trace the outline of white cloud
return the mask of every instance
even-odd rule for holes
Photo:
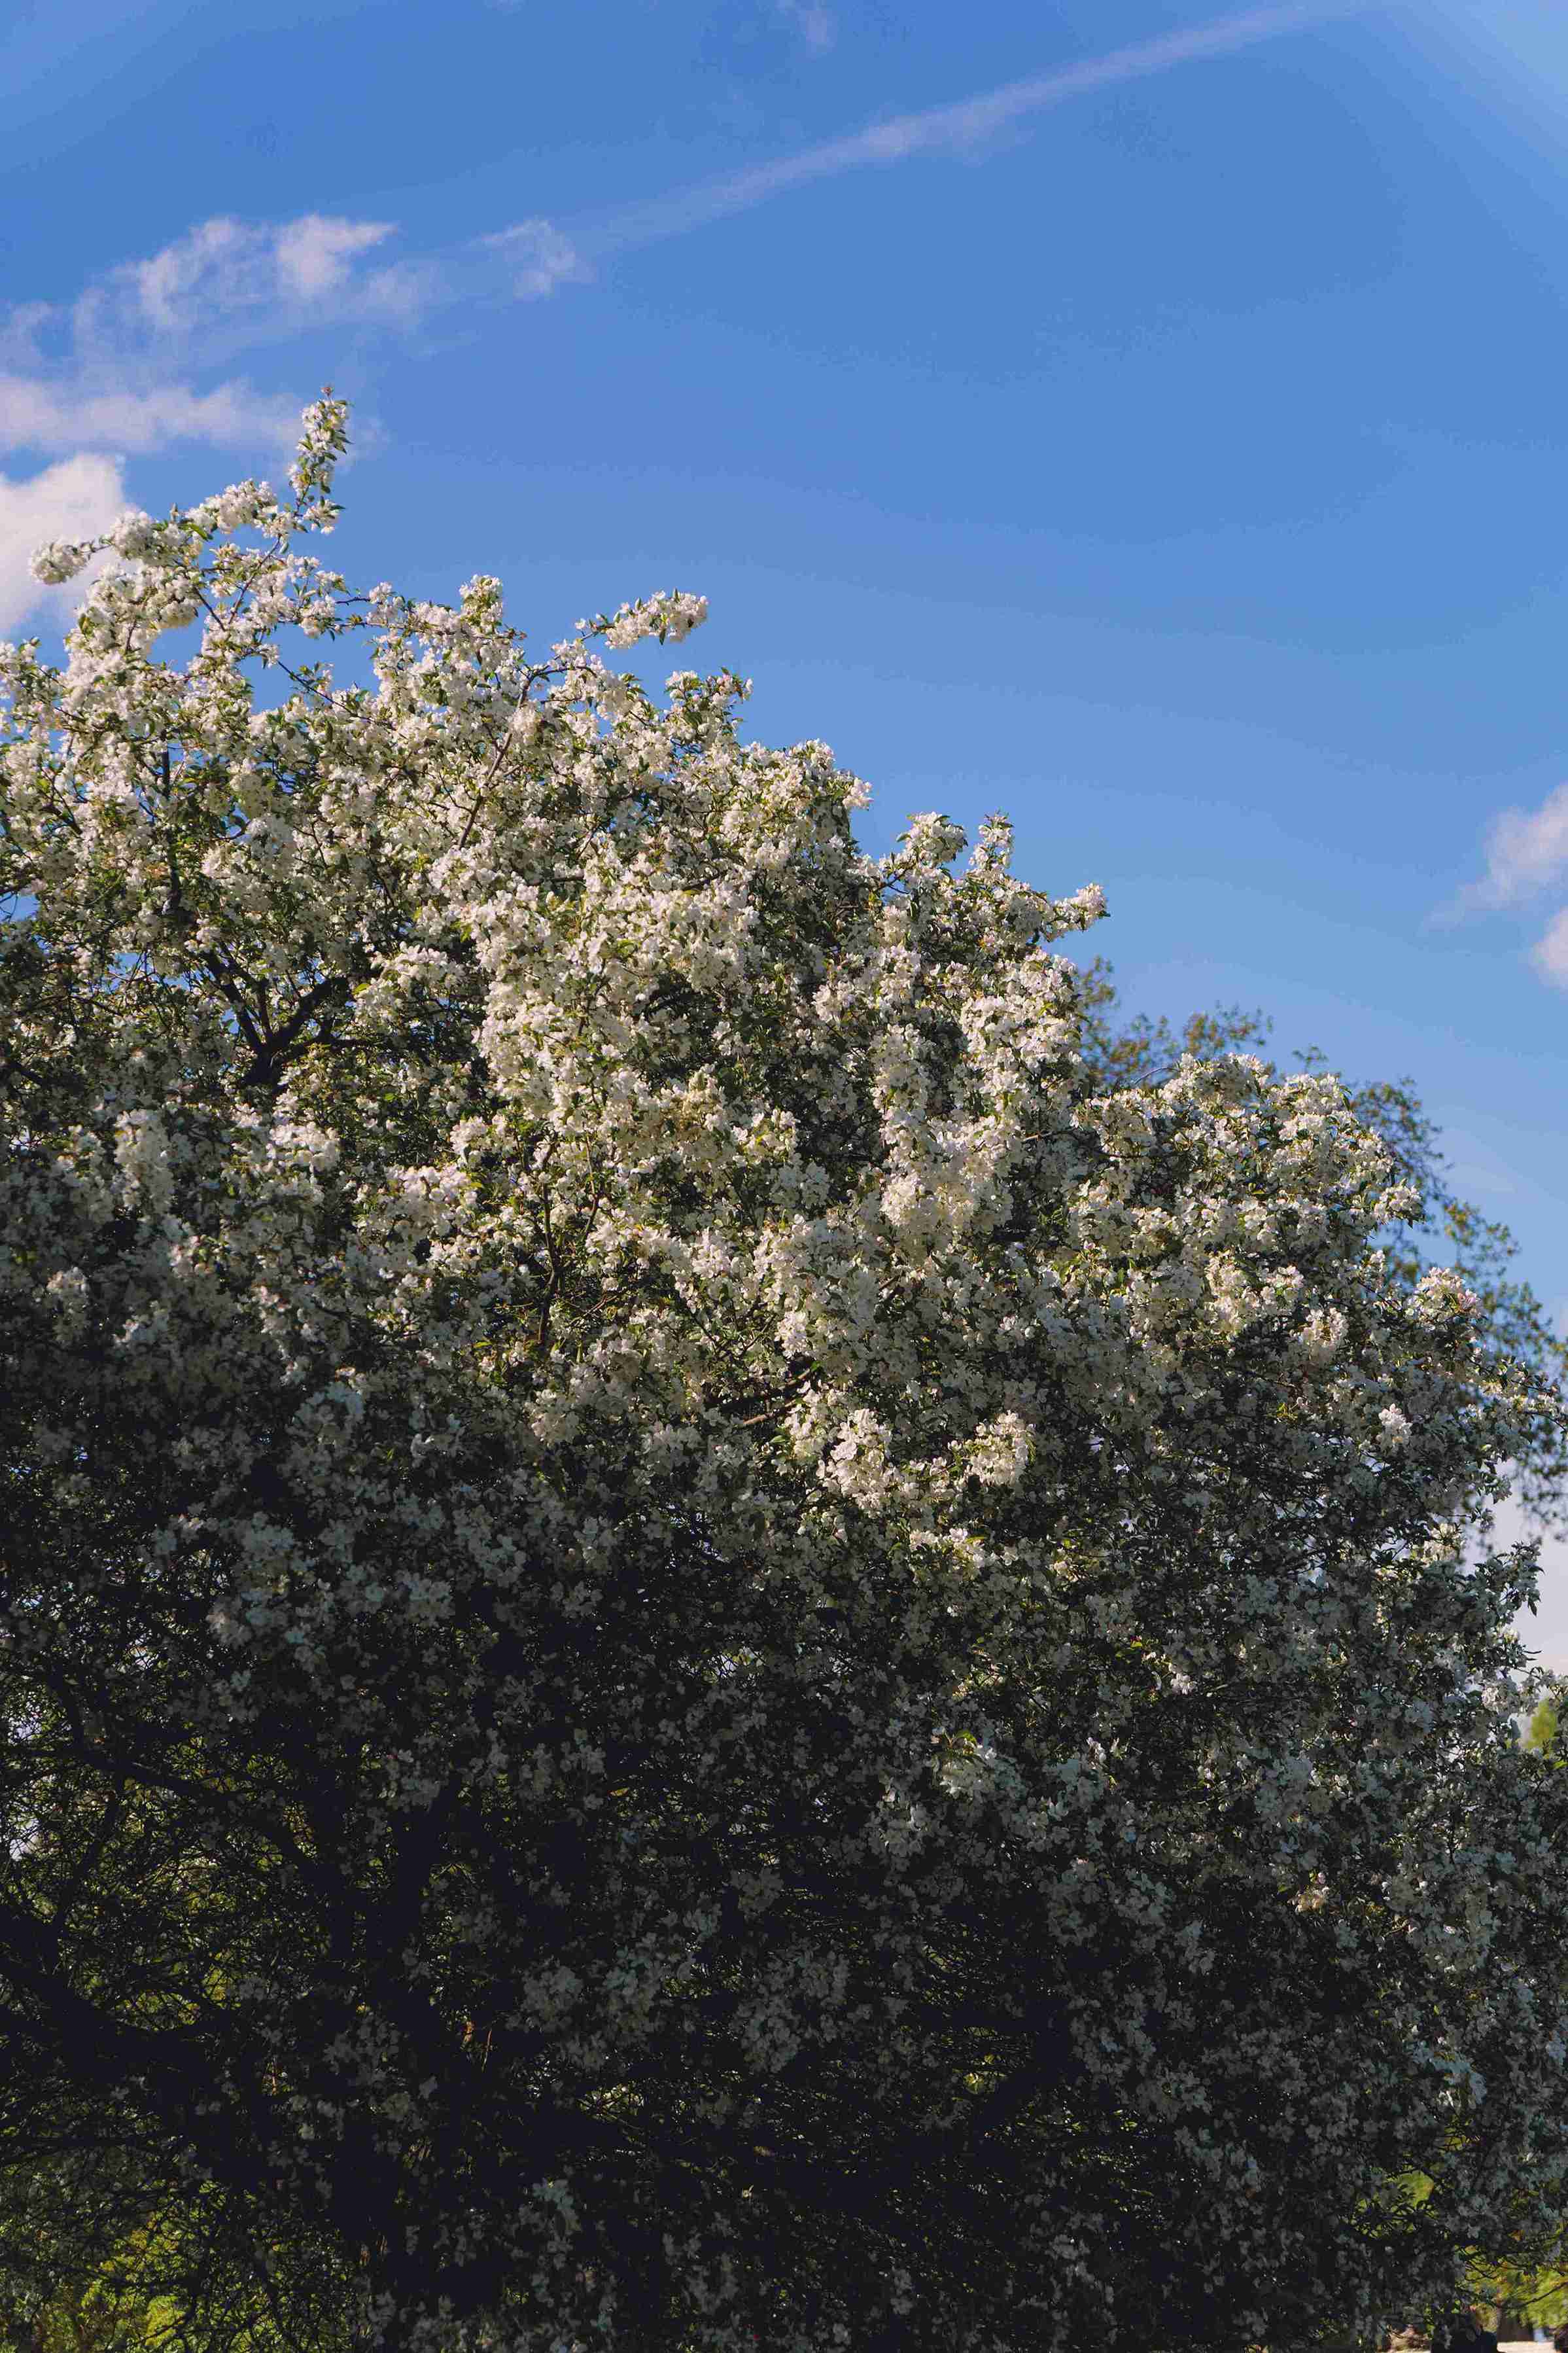
[[[310,214],[285,226],[276,238],[274,252],[279,285],[286,293],[301,301],[318,301],[339,295],[348,281],[353,260],[359,253],[381,243],[394,229],[391,223],[353,222]]]
[[[1465,885],[1449,902],[1435,910],[1427,921],[1441,925],[1460,922],[1469,915],[1516,907],[1568,879],[1568,782],[1557,786],[1536,810],[1505,809],[1491,822],[1487,839],[1487,871],[1480,881]],[[1530,951],[1530,961],[1540,976],[1550,984],[1568,990],[1568,909],[1563,909]]]
[[[219,447],[290,445],[297,433],[300,402],[257,393],[242,384],[228,383],[201,394],[180,383],[157,384],[141,391],[96,389],[80,379],[32,377],[0,372],[0,447],[56,450],[104,449],[124,454],[143,454],[184,439]]]
[[[1499,909],[1516,904],[1568,874],[1568,783],[1558,785],[1535,812],[1507,808],[1494,820],[1488,837],[1488,870],[1483,881],[1468,886],[1458,896],[1461,906],[1478,909]]]
[[[101,533],[128,506],[119,459],[104,455],[79,454],[53,465],[27,480],[14,481],[0,475],[0,629],[12,629],[41,608],[51,608],[62,617],[80,602],[89,575],[55,588],[44,588],[30,576],[29,561],[35,549],[50,540],[79,540]]]
[[[1530,951],[1530,960],[1541,976],[1553,986],[1568,989],[1568,908],[1559,912],[1546,932]]]

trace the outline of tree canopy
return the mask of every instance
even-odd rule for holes
[[[865,789],[815,741],[777,751],[742,740],[742,681],[677,670],[660,700],[600,652],[688,634],[702,601],[672,592],[599,616],[537,659],[482,576],[451,607],[348,586],[305,547],[330,525],[346,412],[330,395],[308,412],[289,498],[248,482],[163,519],[122,518],[56,669],[33,642],[5,649],[0,965],[3,1883],[0,1887],[0,2271],[36,2291],[55,2213],[82,2216],[96,2261],[170,2209],[195,2341],[217,2347],[242,2307],[312,2348],[740,2350],[1066,2348],[1091,2331],[1176,2346],[1286,2345],[1452,2291],[1487,2234],[1546,2232],[1563,2202],[1563,1777],[1515,1735],[1530,1547],[1465,1558],[1514,1463],[1549,1482],[1563,1418],[1527,1293],[1479,1294],[1405,1240],[1434,1210],[1416,1109],[1207,1041],[1110,1029],[1105,983],[1060,950],[1103,912],[1096,889],[1056,899],[1012,873],[1009,828],[920,815],[883,859],[855,843]],[[366,640],[367,681],[339,685],[311,640]],[[58,579],[103,549],[46,550]]]

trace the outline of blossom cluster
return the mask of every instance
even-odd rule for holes
[[[0,1385],[16,1539],[0,1601],[12,1878],[0,1902],[0,2033],[33,2052],[12,2106],[135,2118],[149,2167],[216,2187],[255,2238],[332,2248],[353,2344],[546,2353],[595,2346],[1059,2348],[1137,2327],[1197,2345],[1306,2335],[1325,2312],[1363,2326],[1453,2278],[1456,2249],[1554,2210],[1568,2174],[1557,1778],[1512,1737],[1527,1550],[1466,1567],[1465,1537],[1542,1401],[1476,1344],[1474,1301],[1445,1272],[1402,1291],[1376,1239],[1410,1201],[1338,1081],[1231,1056],[1110,1092],[1089,1071],[1073,940],[1105,912],[1098,889],[1053,897],[1012,872],[1010,828],[919,815],[886,857],[856,843],[865,788],[816,740],[772,750],[742,737],[742,681],[677,670],[659,700],[596,649],[686,637],[706,607],[665,591],[532,655],[487,575],[448,605],[348,587],[302,544],[330,525],[346,413],[330,396],[309,411],[289,497],[258,482],[39,560],[59,580],[107,551],[56,669],[33,643],[4,648],[0,1110]],[[365,649],[363,680],[340,685],[310,640]],[[1417,2167],[1440,2185],[1418,2211],[1388,2187]]]

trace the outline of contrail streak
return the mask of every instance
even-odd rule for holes
[[[912,111],[726,176],[559,224],[540,216],[405,260],[381,258],[393,225],[310,215],[283,224],[247,224],[222,216],[198,224],[150,259],[116,265],[73,303],[0,307],[0,443],[79,457],[83,450],[150,451],[191,436],[228,447],[274,436],[278,406],[237,383],[202,394],[171,374],[324,326],[413,330],[454,310],[544,297],[621,251],[688,232],[796,188],[863,167],[936,153],[973,152],[997,131],[1074,98],[1118,87],[1389,3],[1385,0],[1278,0],[1003,86],[966,100]]]
[[[1373,0],[1287,0],[1287,4],[1261,6],[1014,82],[970,99],[908,113],[731,175],[621,207],[595,220],[573,225],[566,236],[543,220],[528,221],[485,241],[499,248],[513,242],[531,268],[519,291],[544,292],[562,278],[583,274],[582,262],[687,232],[800,186],[867,165],[896,163],[921,153],[968,147],[1011,122],[1081,95],[1145,79],[1188,62],[1226,56],[1277,36],[1364,10]],[[552,239],[558,263],[569,253],[575,267],[550,268]]]

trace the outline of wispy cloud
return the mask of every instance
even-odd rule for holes
[[[0,450],[30,451],[58,459],[26,480],[0,479],[0,628],[80,598],[82,582],[65,591],[43,591],[27,571],[30,552],[44,540],[93,536],[126,508],[122,462],[185,441],[281,457],[297,433],[300,398],[261,391],[237,377],[212,384],[212,372],[237,353],[321,326],[403,326],[417,319],[433,297],[431,265],[385,262],[381,255],[394,225],[310,214],[279,225],[246,224],[225,216],[205,221],[153,256],[116,265],[68,303],[20,304],[0,317]]]
[[[226,319],[244,311],[260,312],[268,320],[342,298],[351,286],[354,261],[392,234],[392,224],[310,215],[271,230],[223,217],[210,219],[148,260],[127,265],[78,307],[79,335],[121,297],[120,310],[133,327],[144,324],[162,336],[186,335],[215,303]]]
[[[1464,886],[1450,902],[1436,910],[1431,921],[1445,927],[1471,916],[1524,905],[1568,880],[1568,782],[1556,786],[1536,810],[1505,808],[1492,822],[1487,839],[1487,868],[1483,878]],[[1568,908],[1563,908],[1530,951],[1530,960],[1540,976],[1552,985],[1568,989]]]
[[[68,304],[20,304],[0,319],[0,447],[52,449],[98,448],[141,454],[185,438],[223,446],[270,445],[296,424],[300,401],[261,394],[236,379],[200,390],[191,381],[239,354],[323,326],[386,328],[411,324],[429,307],[434,291],[432,264],[373,260],[395,225],[310,214],[279,225],[247,224],[223,216],[203,222],[153,256],[115,265]]]
[[[578,252],[591,260],[688,231],[756,206],[790,190],[863,168],[945,153],[972,154],[1009,126],[1073,99],[1148,79],[1187,63],[1233,55],[1268,39],[1365,10],[1374,0],[1287,0],[1287,4],[1261,6],[1010,83],[965,100],[899,115],[748,170],[621,207],[570,232]]]
[[[310,214],[277,225],[247,223],[224,216],[206,220],[149,259],[119,265],[84,292],[71,309],[69,325],[75,350],[85,363],[99,355],[122,359],[128,352],[184,354],[210,351],[214,334],[231,349],[291,337],[319,323],[397,324],[417,315],[429,299],[426,273],[415,264],[366,266],[366,259],[395,234],[395,224]]]
[[[1358,12],[1378,0],[1279,0],[950,103],[905,113],[716,180],[647,197],[564,227],[538,215],[418,258],[390,256],[395,224],[313,213],[277,225],[219,216],[202,222],[153,255],[113,266],[68,304],[26,303],[0,315],[0,448],[68,457],[26,483],[5,483],[0,501],[0,586],[15,604],[32,544],[45,537],[80,536],[99,524],[69,520],[72,501],[119,498],[119,462],[186,440],[255,452],[286,448],[301,400],[260,391],[237,375],[212,382],[241,354],[320,330],[406,333],[443,311],[548,297],[618,253],[691,231],[799,188],[864,168],[945,154],[973,156],[1005,129],[1055,106]],[[774,0],[810,47],[826,48],[836,29],[827,0]]]
[[[299,401],[279,402],[235,379],[211,388],[211,375],[243,353],[316,330],[408,331],[437,312],[477,303],[540,299],[594,276],[595,266],[622,251],[688,232],[800,187],[863,168],[947,153],[973,154],[1005,128],[1060,103],[1255,45],[1372,5],[1372,0],[1281,0],[1016,81],[953,103],[907,112],[713,181],[653,195],[564,227],[539,215],[422,257],[387,258],[396,224],[313,213],[277,225],[219,216],[201,222],[154,255],[115,265],[68,304],[20,304],[0,318],[0,448],[151,450],[184,438],[231,446],[271,441],[291,425]],[[776,0],[810,41],[830,37],[832,16],[821,0]]]
[[[479,242],[485,250],[494,253],[510,279],[508,290],[515,299],[528,300],[548,295],[561,283],[584,280],[592,274],[583,256],[565,235],[546,218],[534,217],[487,236]]]

